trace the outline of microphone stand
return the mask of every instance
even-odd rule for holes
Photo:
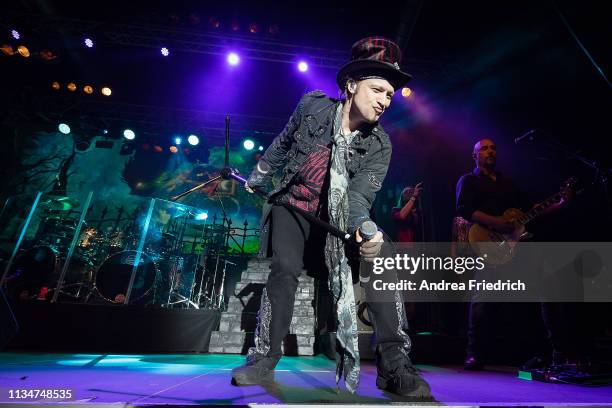
[[[243,185],[247,184],[247,180],[239,174],[238,170],[230,168],[229,155],[229,130],[230,118],[228,114],[225,119],[225,151],[224,166],[219,175],[186,191],[170,198],[171,201],[176,201],[206,186],[211,183],[224,179],[237,181]],[[310,213],[287,203],[280,203],[276,202],[275,204],[280,205],[295,213],[299,214],[312,223],[345,242],[350,242],[351,235],[322,220]],[[255,187],[254,191],[265,198],[268,198],[268,194],[265,190]]]
[[[304,218],[345,242],[349,242],[351,235],[324,221],[315,216],[311,213],[300,208],[287,203],[275,203],[303,216]],[[222,179],[232,179],[237,181],[243,185],[248,181],[235,170],[227,167],[221,170],[221,174],[176,196],[170,198],[171,201],[175,201],[204,187],[212,182]],[[255,192],[263,197],[267,198],[268,194],[266,191],[257,187],[251,187]]]

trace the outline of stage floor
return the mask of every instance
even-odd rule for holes
[[[376,369],[372,361],[362,363],[361,385],[356,396],[343,391],[336,392],[334,376],[335,363],[322,356],[308,357],[284,357],[277,368],[276,386],[270,389],[259,387],[235,387],[230,384],[230,370],[244,361],[244,356],[211,354],[146,354],[138,355],[70,354],[19,352],[2,352],[0,356],[0,389],[3,395],[0,402],[7,403],[7,389],[73,389],[76,395],[75,403],[146,405],[245,405],[249,403],[326,403],[383,404],[403,401],[379,390],[375,387]],[[465,405],[612,405],[612,386],[590,387],[542,383],[518,379],[514,368],[501,367],[477,373],[465,372],[458,367],[420,365],[423,375],[430,384],[435,398],[440,404]]]

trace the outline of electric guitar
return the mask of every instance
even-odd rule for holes
[[[519,226],[524,226],[541,215],[553,205],[559,203],[575,191],[577,181],[577,177],[572,177],[564,182],[560,191],[541,202],[525,213],[518,209],[512,208],[506,209],[502,216],[505,220],[517,222],[518,226],[513,232],[507,233],[501,233],[483,225],[475,223],[470,225],[466,238],[469,243],[471,248],[477,256],[484,256],[486,253],[486,263],[492,265],[502,265],[514,258],[516,245],[520,241],[531,237],[530,233]]]

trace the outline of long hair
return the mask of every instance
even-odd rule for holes
[[[403,189],[398,199],[398,203],[397,206],[401,208],[405,206],[409,199],[413,196],[415,188],[412,186],[407,186],[407,187]]]

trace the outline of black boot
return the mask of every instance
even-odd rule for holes
[[[232,370],[232,377],[231,384],[237,386],[262,385],[270,385],[274,383],[274,368],[276,363],[266,359],[261,359],[257,361],[252,361],[248,360],[244,365],[237,367]]]
[[[433,399],[429,385],[420,375],[418,371],[413,365],[409,357],[401,351],[398,347],[383,353],[377,353],[377,377],[376,384],[378,388],[403,397],[411,397],[423,400],[429,400]]]

